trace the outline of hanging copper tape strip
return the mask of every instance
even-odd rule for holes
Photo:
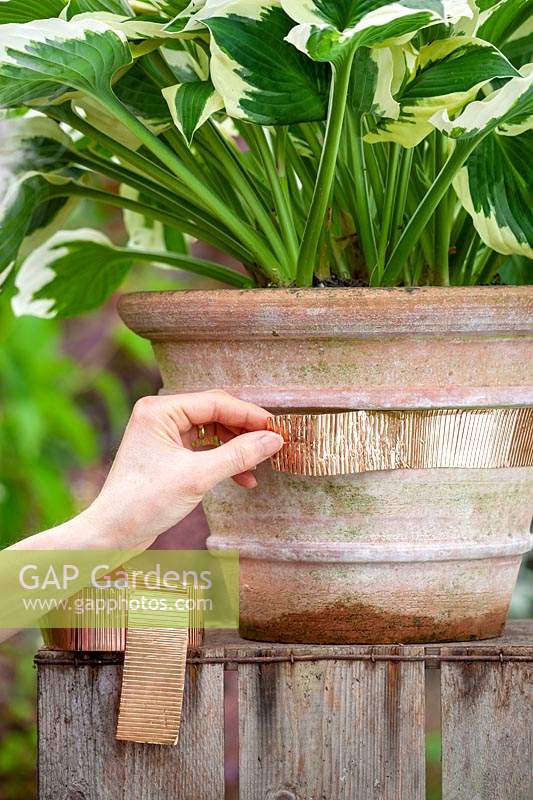
[[[182,589],[165,590],[157,589],[150,590],[142,589],[130,591],[125,655],[117,732],[117,740],[164,745],[176,745],[178,741],[185,683],[187,652],[189,647],[195,649],[201,645],[203,638],[203,621],[199,616],[199,589],[190,585]],[[184,601],[187,610],[177,610],[175,601]]]
[[[276,415],[270,418],[267,428],[283,435],[286,444],[272,459],[273,468],[278,471],[308,476],[328,476],[382,470],[448,468],[493,468],[533,466],[533,407],[485,408],[386,411],[374,410],[360,410],[341,413]]]

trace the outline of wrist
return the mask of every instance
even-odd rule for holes
[[[154,538],[147,534],[146,525],[129,510],[126,514],[120,504],[109,504],[100,494],[78,517],[82,523],[88,536],[88,542],[85,546],[94,549],[129,549],[134,550],[147,548],[152,542]]]

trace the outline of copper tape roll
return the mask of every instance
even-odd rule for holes
[[[382,470],[447,468],[493,468],[533,466],[533,407],[483,408],[389,411],[361,410],[341,413],[276,415],[269,419],[267,428],[284,436],[285,446],[271,459],[274,470],[305,476],[329,476]]]
[[[60,623],[63,627],[43,628],[43,637],[48,647],[72,651],[125,651],[125,656],[116,739],[133,742],[175,745],[178,741],[183,700],[187,653],[200,647],[204,636],[204,622],[200,587],[190,584],[185,587],[173,588],[106,589],[86,588],[72,597],[82,602],[86,609],[81,616],[73,613],[61,616]],[[188,602],[186,610],[176,609],[177,599]],[[42,621],[57,624],[59,620],[50,614]],[[105,605],[106,612],[96,610],[102,601]],[[168,610],[158,610],[163,602]],[[150,607],[142,607],[143,601]]]

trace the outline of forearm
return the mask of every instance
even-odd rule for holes
[[[97,549],[115,546],[112,538],[106,530],[104,525],[96,526],[90,508],[70,520],[46,531],[40,532],[26,538],[6,549],[11,550],[58,550]]]

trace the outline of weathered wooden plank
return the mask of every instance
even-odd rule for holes
[[[224,742],[223,667],[219,665],[188,666],[179,744],[176,748],[119,742],[115,738],[122,669],[120,665],[77,666],[68,654],[50,654],[48,660],[45,651],[40,654],[38,666],[39,732],[39,800],[221,800],[224,796]],[[207,650],[204,655],[221,655],[220,650]],[[68,663],[56,665],[60,656]]]
[[[431,654],[439,654],[442,647],[460,647],[464,648],[483,647],[499,648],[510,646],[529,646],[533,640],[533,620],[524,619],[520,620],[509,620],[506,625],[501,637],[489,640],[475,641],[464,643],[452,642],[429,644],[424,645],[425,652]],[[224,647],[227,654],[230,655],[236,651],[246,651],[246,655],[253,655],[258,652],[264,650],[264,643],[242,639],[235,630],[208,630],[206,634],[206,644],[211,647]],[[273,643],[269,643],[268,647],[277,652],[290,650],[296,653],[300,651],[308,651],[309,645]],[[314,651],[318,654],[322,651],[331,653],[331,646],[325,645],[313,646]],[[336,646],[335,650],[340,653],[350,650],[350,646]],[[374,649],[377,654],[387,646],[376,645]]]
[[[443,662],[441,668],[443,800],[531,800],[533,793],[533,663],[521,662]],[[443,655],[452,653],[493,654],[499,649],[486,644],[485,648],[443,648]],[[506,647],[503,653],[533,656],[533,647]]]
[[[239,665],[240,771],[240,800],[355,800],[422,800],[425,796],[424,724],[425,720],[424,687],[424,664],[420,662],[385,662],[316,661],[308,662]],[[370,653],[369,647],[342,647],[343,652]],[[411,655],[423,653],[422,647],[404,647],[402,653]],[[400,652],[398,647],[379,647],[380,652]],[[263,648],[260,654],[267,655],[272,652]]]

